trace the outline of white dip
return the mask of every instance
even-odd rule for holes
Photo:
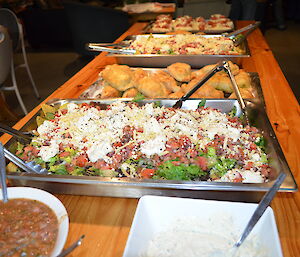
[[[206,222],[196,219],[195,217],[187,219],[180,219],[173,222],[162,232],[158,233],[149,243],[145,252],[141,253],[140,257],[265,257],[269,256],[265,248],[261,244],[259,238],[250,234],[248,238],[244,242],[236,252],[233,246],[241,232],[235,229],[234,223],[228,215],[223,216],[220,221],[220,214],[217,219],[212,217]]]

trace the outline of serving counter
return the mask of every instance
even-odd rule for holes
[[[75,250],[70,256],[91,257],[95,256],[118,257],[122,256],[137,204],[138,199],[100,197],[65,195],[57,195],[67,209],[70,220],[70,228],[66,248],[83,234],[86,236],[82,245]],[[298,184],[300,184],[300,112],[299,105],[268,45],[260,31],[256,30],[247,38],[252,57],[243,60],[241,65],[247,72],[258,72],[266,104],[267,113],[292,172]],[[295,193],[278,193],[272,204],[275,214],[284,256],[288,257],[300,255],[300,192]],[[44,102],[56,98],[76,98],[90,85],[97,79],[99,71],[109,64],[115,63],[115,59],[106,57],[106,53],[101,53],[80,71],[48,97]],[[117,40],[122,41],[126,36],[136,34],[143,29],[146,23],[136,23]],[[19,130],[41,107],[39,105],[13,127]],[[243,27],[250,22],[238,21],[237,27]],[[3,143],[9,140],[9,136],[5,135],[0,138]]]

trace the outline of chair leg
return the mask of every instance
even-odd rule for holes
[[[24,62],[25,67],[27,71],[29,77],[33,88],[36,96],[38,98],[40,98],[40,96],[34,81],[28,64],[27,57],[25,49],[24,39],[23,36],[23,32],[20,33],[21,45],[22,51]],[[22,31],[22,28],[20,28],[20,31]]]
[[[17,85],[15,73],[13,60],[12,58],[11,65],[11,74],[13,86],[14,89],[19,102],[24,113],[26,116],[28,113],[28,112],[26,108],[19,92],[18,86]]]

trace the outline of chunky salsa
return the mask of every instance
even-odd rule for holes
[[[189,110],[169,108],[162,106],[157,106],[153,103],[140,106],[135,103],[126,103],[118,101],[110,105],[105,109],[94,103],[86,103],[80,104],[70,103],[62,106],[37,128],[38,135],[32,141],[30,145],[23,146],[19,144],[17,153],[23,160],[28,161],[34,160],[54,174],[83,176],[81,175],[179,180],[239,182],[251,182],[258,183],[267,181],[271,169],[264,148],[264,139],[261,132],[256,127],[243,126],[237,117],[233,117],[215,109],[200,107],[195,110]]]
[[[17,257],[21,256],[44,257],[49,256],[53,250],[57,238],[58,230],[58,220],[54,212],[47,206],[39,201],[28,199],[21,199],[11,199],[6,203],[0,202],[0,256],[10,256]]]

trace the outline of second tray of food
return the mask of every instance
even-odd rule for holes
[[[191,69],[191,66],[185,63],[175,63],[163,69],[155,68],[133,68],[126,65],[108,65],[99,75],[98,80],[80,95],[81,99],[100,99],[120,97],[127,98],[131,97],[140,99],[145,98],[180,98],[192,88],[198,80],[204,77],[206,73],[212,69],[215,65],[208,65],[198,70]],[[191,96],[194,98],[227,98],[229,99],[236,98],[232,88],[230,79],[226,73],[221,71],[216,74]],[[248,99],[254,99],[264,102],[259,79],[257,73],[250,73],[246,72],[237,65],[229,62],[231,70],[240,89],[242,97]]]

